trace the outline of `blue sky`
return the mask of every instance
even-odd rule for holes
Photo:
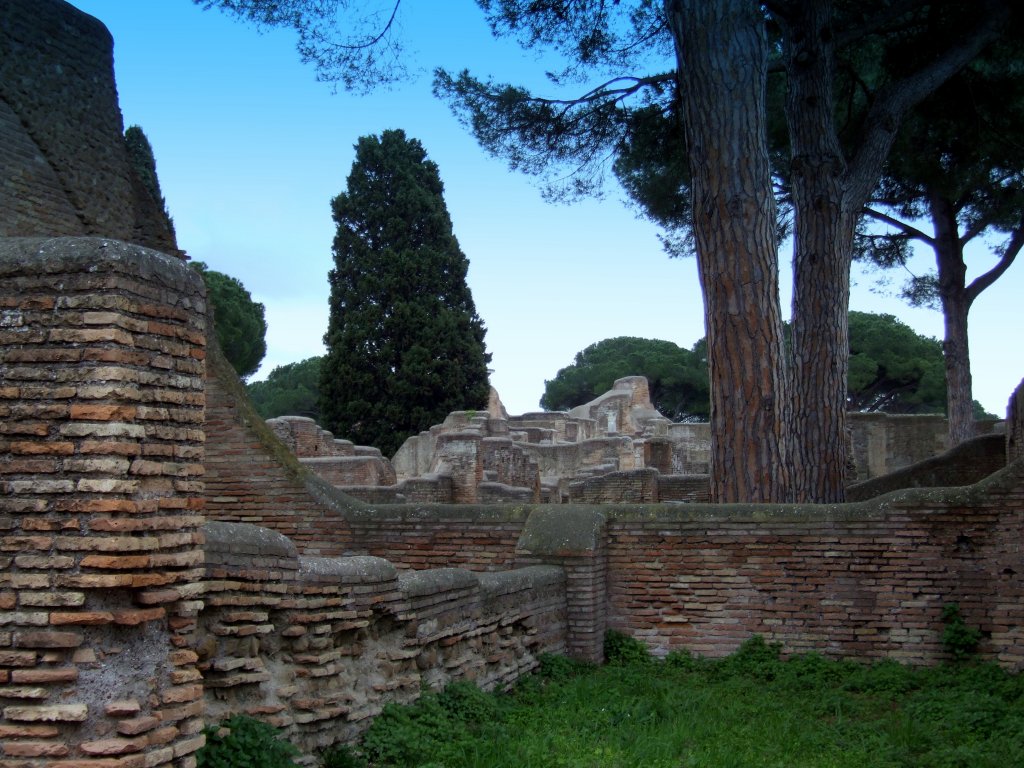
[[[296,53],[293,34],[283,30],[264,32],[186,0],[72,0],[72,4],[103,21],[114,36],[115,71],[125,125],[140,124],[153,144],[162,189],[175,222],[179,244],[191,257],[239,279],[266,308],[268,353],[256,380],[275,367],[321,353],[327,314],[327,273],[332,265],[330,200],[344,189],[358,137],[398,127],[419,140],[439,167],[455,232],[470,263],[468,280],[486,329],[494,384],[512,414],[536,410],[545,384],[585,346],[612,336],[660,337],[689,348],[704,333],[702,307],[694,259],[669,259],[660,248],[656,227],[637,218],[616,188],[604,198],[566,206],[545,203],[531,181],[484,153],[447,107],[431,95],[431,72],[436,65],[518,83],[541,83],[545,62],[507,41],[494,41],[474,0],[405,0],[398,15],[417,76],[402,86],[361,96],[332,91]],[[1020,326],[1024,267],[1017,265],[979,299],[970,316],[975,397],[999,415],[1024,372],[1022,346],[1007,341]],[[942,315],[873,292],[874,277],[855,274],[851,309],[894,314],[921,333],[942,338]],[[784,309],[789,305],[788,272],[781,287]],[[914,269],[925,271],[927,256]]]

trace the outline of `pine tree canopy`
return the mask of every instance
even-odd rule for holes
[[[320,415],[318,403],[319,399],[319,388],[322,357],[315,356],[301,361],[275,367],[264,381],[247,383],[246,388],[250,398],[258,413],[266,419],[282,416],[300,416],[312,418],[319,423]]]
[[[439,423],[452,410],[485,408],[489,391],[484,325],[477,314],[466,278],[469,263],[458,245],[443,197],[443,186],[436,164],[428,160],[423,146],[400,130],[387,130],[379,136],[361,137],[356,146],[356,157],[344,192],[332,201],[337,231],[333,246],[335,266],[330,273],[330,315],[325,341],[328,350],[321,369],[320,408],[324,426],[340,437],[380,448],[385,455],[392,455],[406,438]]]
[[[214,326],[219,344],[227,359],[242,379],[248,378],[258,370],[267,350],[265,337],[267,330],[264,305],[253,300],[251,294],[238,279],[208,268],[204,262],[192,262],[192,267],[201,273],[207,289],[209,302],[213,309]]]

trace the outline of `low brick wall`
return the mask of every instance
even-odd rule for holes
[[[390,505],[349,510],[346,514],[353,549],[388,559],[403,568],[431,568],[455,566],[477,571],[490,571],[510,568],[514,565],[516,547],[531,508],[525,506],[427,505]]]
[[[966,622],[984,632],[980,655],[1017,671],[1024,668],[1024,462],[1020,461],[985,481],[967,488],[905,491],[870,502],[824,507],[675,505],[657,508],[617,508],[607,511],[608,625],[641,638],[658,653],[681,649],[714,656],[727,654],[755,632],[782,643],[787,651],[816,651],[839,657],[889,658],[912,663],[933,663],[943,658],[941,611],[946,602],[959,602]]]
[[[425,688],[438,689],[453,680],[472,680],[485,689],[504,688],[537,666],[538,654],[566,652],[565,576],[558,567],[540,566],[483,575],[456,568],[401,572],[386,560],[370,557],[328,559],[300,557],[291,541],[264,528],[215,522],[207,526],[205,608],[199,616],[196,647],[204,677],[208,720],[217,721],[233,713],[247,713],[275,724],[308,755],[334,742],[353,740],[387,702],[413,702]]]

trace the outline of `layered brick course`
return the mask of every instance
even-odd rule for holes
[[[67,766],[190,766],[201,739],[202,690],[198,671],[187,654],[199,607],[196,583],[202,575],[204,292],[201,280],[178,259],[101,239],[0,240],[0,559],[0,715],[0,746],[6,759],[65,759]]]
[[[968,488],[902,492],[871,503],[818,507],[719,508],[701,505],[654,510],[616,510],[608,515],[609,625],[640,637],[660,653],[683,648],[702,654],[724,655],[756,632],[781,643],[789,651],[816,651],[839,657],[890,658],[911,663],[933,663],[943,658],[941,611],[946,602],[959,602],[967,623],[983,630],[982,655],[1013,669],[1024,669],[1024,466],[1019,462],[982,483]]]
[[[307,755],[335,742],[354,739],[387,702],[412,702],[424,688],[438,688],[455,679],[472,680],[484,688],[504,688],[536,666],[538,654],[565,652],[565,617],[564,576],[559,568],[541,566],[494,574],[476,574],[457,568],[401,572],[385,560],[368,556],[333,559],[300,557],[291,541],[268,530],[236,524],[214,523],[208,526],[205,601],[196,644],[213,721],[242,711],[278,725]]]

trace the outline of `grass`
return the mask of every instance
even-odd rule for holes
[[[651,660],[630,639],[612,635],[606,651],[613,662],[597,669],[552,656],[543,659],[541,671],[505,695],[484,694],[469,683],[454,684],[441,693],[425,694],[414,706],[389,706],[375,722],[357,751],[338,751],[324,761],[327,768],[403,766],[423,768],[808,768],[1002,768],[1024,764],[1024,679],[990,665],[960,664],[922,670],[884,661],[871,665],[829,660],[812,654],[781,661],[777,649],[755,637],[728,659],[709,660],[674,654],[661,661]]]

